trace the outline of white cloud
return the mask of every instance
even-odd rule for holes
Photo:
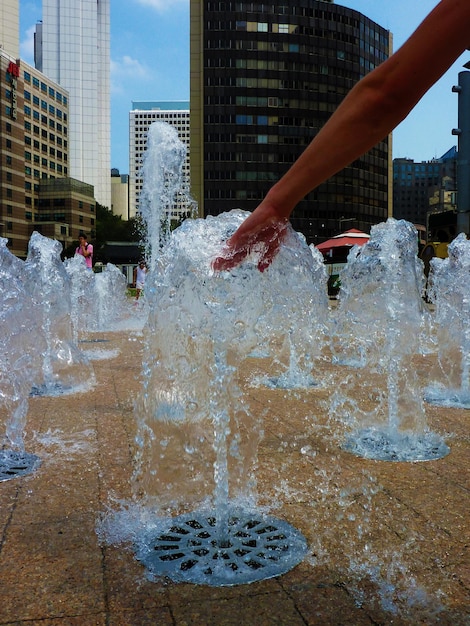
[[[148,72],[146,67],[140,63],[137,59],[134,59],[128,55],[124,55],[121,60],[119,66],[119,71],[124,73],[127,75],[132,75],[141,78],[145,78]]]
[[[25,38],[20,42],[20,57],[25,61],[31,65],[34,65],[34,35],[36,26],[34,25],[27,29],[25,34]]]
[[[188,0],[136,0],[137,3],[142,5],[151,7],[160,12],[170,10],[175,7],[179,6],[188,5]]]
[[[128,85],[130,80],[135,79],[141,80],[150,78],[151,73],[147,67],[141,64],[138,60],[126,55],[121,58],[116,60],[111,60],[111,88],[113,93],[121,93],[123,90],[123,84]]]

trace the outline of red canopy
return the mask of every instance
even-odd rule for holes
[[[351,229],[317,245],[316,248],[325,254],[333,248],[346,247],[351,247],[354,245],[364,245],[369,239],[371,236],[357,229]]]

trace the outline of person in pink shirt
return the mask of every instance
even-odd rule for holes
[[[75,251],[75,254],[82,255],[85,259],[86,265],[88,269],[92,270],[93,258],[93,245],[87,242],[87,237],[85,233],[81,233],[78,240],[79,244]]]

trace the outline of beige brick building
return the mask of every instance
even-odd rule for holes
[[[84,231],[93,239],[95,224],[95,204],[93,187],[69,178],[68,157],[68,124],[69,96],[67,91],[34,68],[19,59],[14,59],[1,49],[0,54],[1,89],[0,94],[0,236],[8,238],[10,251],[22,258],[26,257],[29,238],[32,231],[37,230],[45,235],[58,239],[65,248],[78,238],[79,232]]]

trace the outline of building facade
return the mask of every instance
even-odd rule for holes
[[[129,218],[135,217],[139,210],[139,200],[143,185],[142,170],[143,159],[147,144],[147,134],[151,124],[158,121],[167,123],[177,130],[179,139],[188,147],[186,160],[183,166],[183,191],[189,194],[190,176],[190,159],[189,155],[190,135],[190,114],[188,101],[180,101],[178,102],[133,102],[133,107],[129,114]],[[174,207],[175,212],[174,219],[178,220],[187,215],[188,208],[186,200],[182,199]]]
[[[19,57],[19,0],[2,0],[0,4],[0,50],[2,50],[16,59]]]
[[[33,229],[50,238],[60,241],[64,250],[69,248],[68,256],[74,255],[70,250],[75,243],[81,233],[85,233],[90,241],[96,237],[96,206],[93,186],[69,177],[67,178],[51,178],[42,180],[39,184],[39,190],[38,206],[35,213]]]
[[[70,143],[70,176],[94,186],[96,200],[107,208],[111,208],[110,153],[110,0],[43,0],[43,20],[36,26],[35,55],[35,65],[42,72],[69,91],[70,99],[69,139]]]
[[[191,20],[191,190],[202,215],[215,214],[235,208],[254,210],[273,183],[281,177],[318,132],[354,84],[391,54],[391,36],[389,32],[357,11],[324,1],[302,0],[292,3],[279,0],[271,3],[198,0],[190,0]],[[294,228],[304,233],[309,243],[318,243],[348,226],[368,231],[371,225],[385,220],[391,213],[391,142],[386,138],[372,150],[316,189],[299,203],[291,217]]]
[[[125,220],[129,220],[129,175],[125,174],[121,175],[118,169],[114,168],[111,171],[111,210],[113,214],[118,216]]]
[[[61,241],[65,248],[78,238],[79,231],[88,229],[88,235],[94,224],[94,200],[88,203],[93,205],[93,211],[89,206],[82,210],[78,203],[71,212],[64,212],[61,201],[47,207],[41,203],[41,190],[47,180],[49,193],[52,186],[61,184],[55,180],[69,177],[68,155],[69,145],[69,94],[65,89],[31,66],[0,51],[0,73],[1,79],[0,102],[0,235],[8,239],[10,251],[23,259],[26,255],[30,234],[34,229],[44,233],[45,223],[56,222],[55,228],[48,226],[48,233]]]
[[[455,210],[455,203],[457,184],[457,173],[458,153],[455,145],[439,158],[427,161],[417,162],[407,158],[397,158],[393,160],[393,216],[397,219],[404,219],[418,225],[427,225],[430,211],[436,214]],[[437,234],[429,232],[426,239],[434,238]],[[447,234],[454,237],[456,232]]]

